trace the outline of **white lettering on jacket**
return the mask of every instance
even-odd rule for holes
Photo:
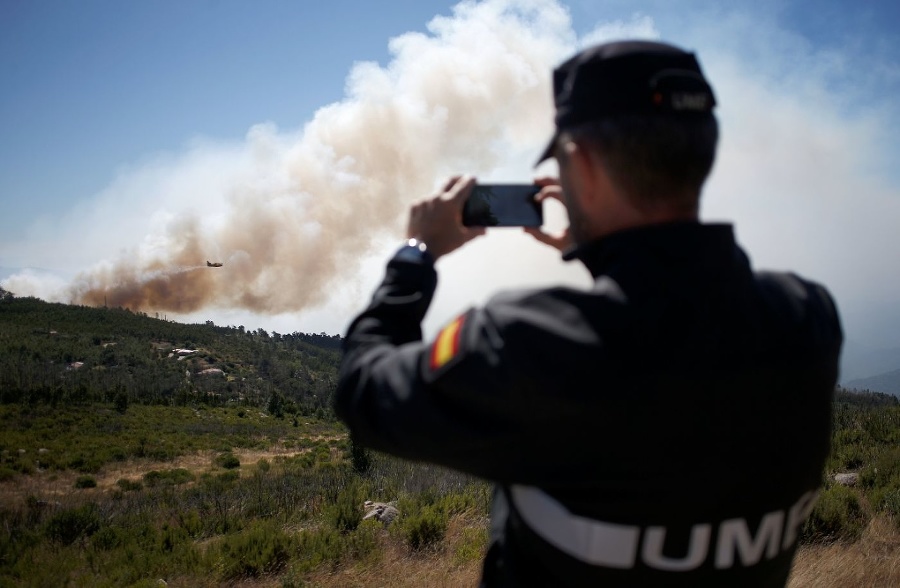
[[[753,534],[746,518],[734,518],[715,523],[698,523],[691,527],[687,553],[682,557],[664,556],[663,550],[668,529],[662,526],[641,527],[604,522],[572,514],[560,503],[539,489],[525,486],[511,486],[511,495],[517,509],[528,526],[545,540],[567,554],[589,564],[625,569],[634,567],[639,561],[649,567],[664,571],[681,572],[693,570],[703,566],[712,554],[712,563],[716,569],[727,569],[737,565],[752,566],[792,548],[798,537],[800,528],[813,509],[818,491],[805,492],[792,506],[764,514]]]

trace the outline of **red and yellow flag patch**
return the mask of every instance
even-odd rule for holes
[[[436,371],[448,364],[452,359],[456,357],[460,350],[460,342],[462,329],[466,316],[465,314],[458,317],[443,328],[437,336],[432,346],[429,365],[432,371]]]

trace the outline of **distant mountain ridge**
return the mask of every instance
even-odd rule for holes
[[[841,366],[842,376],[844,380],[864,378],[888,372],[900,368],[900,348],[894,347],[874,347],[852,340],[847,340],[844,345],[841,356]]]
[[[850,380],[843,384],[846,389],[866,390],[886,393],[896,396],[900,399],[900,369],[899,369],[869,377]]]

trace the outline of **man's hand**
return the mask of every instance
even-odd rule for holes
[[[573,243],[568,227],[561,233],[557,234],[552,234],[545,232],[542,228],[526,227],[523,230],[528,233],[541,242],[562,251],[570,247]],[[545,200],[550,198],[555,199],[565,205],[562,195],[562,190],[557,179],[544,177],[536,179],[534,182],[542,188],[535,198],[537,202],[541,203]]]
[[[462,224],[462,212],[464,204],[470,194],[475,183],[475,179],[471,177],[453,176],[445,185],[443,189],[428,199],[415,203],[410,210],[407,234],[407,238],[414,238],[425,243],[429,252],[435,260],[444,255],[453,251],[467,242],[485,233],[484,227],[467,227]]]

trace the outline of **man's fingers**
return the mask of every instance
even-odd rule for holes
[[[454,175],[449,178],[445,184],[441,192],[446,193],[450,191],[454,186],[463,176],[459,175]]]
[[[548,184],[541,188],[535,198],[536,202],[542,202],[547,199],[551,198],[562,202],[562,191],[561,187],[555,184]]]
[[[475,183],[475,178],[470,176],[464,176],[459,179],[451,190],[451,199],[457,202],[460,206],[460,210],[465,199],[468,198]]]
[[[538,228],[528,227],[524,227],[524,231],[531,235],[536,239],[542,243],[550,246],[560,251],[564,250],[572,244],[567,229],[560,234],[553,234],[547,233]]]
[[[537,228],[529,227],[524,227],[524,231],[529,234],[542,243],[555,246],[556,237],[548,234]]]

